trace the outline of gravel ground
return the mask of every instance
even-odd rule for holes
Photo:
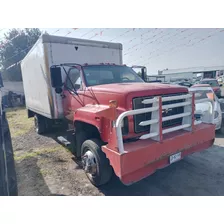
[[[95,196],[112,195],[175,195],[224,195],[224,141],[223,136],[217,135],[215,143],[213,147],[200,153],[196,153],[164,169],[158,171],[149,177],[139,182],[128,187],[121,184],[118,178],[114,177],[110,183],[100,188],[96,188],[90,183],[82,170],[74,161],[71,153],[55,141],[55,136],[40,136],[35,133],[32,126],[32,122],[23,126],[27,119],[25,115],[25,109],[8,113],[9,124],[13,125],[13,117],[16,114],[17,129],[26,127],[25,131],[19,132],[14,128],[12,131],[12,138],[16,164],[16,168],[18,181],[19,195],[91,195]],[[20,115],[21,119],[18,118]]]

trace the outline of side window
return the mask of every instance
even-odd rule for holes
[[[73,68],[69,71],[68,76],[66,80],[66,88],[70,90],[73,90],[73,86],[76,90],[80,89],[81,85],[81,81],[80,72],[77,68]]]

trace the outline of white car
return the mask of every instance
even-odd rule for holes
[[[195,92],[195,99],[202,99],[212,97],[214,101],[214,123],[216,126],[216,130],[222,131],[222,113],[219,99],[218,98],[211,87],[208,85],[197,85],[190,88],[189,87],[189,92]],[[205,113],[209,111],[211,108],[212,104],[209,102],[204,102],[202,103],[196,103],[195,106],[195,117],[199,116],[202,120],[203,122],[203,118],[205,121],[206,119]]]

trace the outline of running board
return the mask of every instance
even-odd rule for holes
[[[67,146],[71,145],[71,142],[70,142],[65,138],[62,136],[58,136],[57,138],[59,142],[63,144],[63,145],[67,147]]]

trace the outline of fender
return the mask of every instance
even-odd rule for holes
[[[110,133],[107,130],[111,128],[110,122],[108,121],[112,121],[115,120],[117,116],[117,112],[116,108],[104,105],[92,104],[90,104],[76,110],[74,114],[74,122],[77,121],[86,122],[84,123],[90,124],[96,127],[98,130],[101,136],[102,140],[106,140],[107,142],[107,135]]]

